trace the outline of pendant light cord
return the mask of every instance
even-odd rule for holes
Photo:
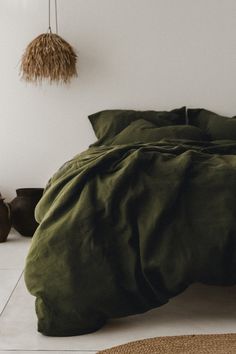
[[[52,33],[51,26],[51,0],[48,0],[48,29],[49,33]]]
[[[51,33],[52,33],[51,22],[51,0],[48,0],[48,32]],[[58,34],[58,15],[57,4],[57,0],[54,0],[54,4],[55,16],[55,22],[56,30],[56,34]]]

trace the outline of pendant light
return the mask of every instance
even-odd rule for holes
[[[72,78],[77,76],[76,61],[77,63],[77,56],[71,45],[58,35],[58,31],[57,0],[54,0],[55,20],[56,33],[52,33],[51,22],[51,0],[48,0],[48,32],[41,34],[32,41],[27,47],[24,54],[23,53],[20,69],[21,78],[28,82],[40,83],[44,80],[51,82],[66,84],[70,82]]]

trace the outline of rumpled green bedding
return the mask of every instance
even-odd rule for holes
[[[38,330],[46,335],[55,336],[77,335],[94,331],[100,328],[108,319],[140,313],[164,304],[195,282],[217,285],[236,285],[236,142],[225,141],[221,144],[175,140],[165,141],[154,144],[125,145],[91,148],[65,164],[50,180],[43,197],[37,207],[36,216],[40,224],[33,238],[25,269],[25,279],[28,289],[36,298],[36,310],[38,318]]]

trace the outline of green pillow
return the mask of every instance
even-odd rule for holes
[[[136,143],[140,142],[145,143],[159,141],[165,138],[170,139],[201,140],[205,140],[205,135],[199,128],[187,125],[177,125],[162,127],[157,127],[152,123],[142,119],[141,119],[132,123],[118,134],[112,139],[108,142],[110,145],[114,145]]]
[[[220,139],[229,140],[236,140],[236,117],[231,118],[219,115],[213,112],[203,109],[188,109],[188,124],[196,126],[201,129],[208,135],[211,140],[222,140]]]
[[[107,143],[110,139],[114,137],[130,124],[135,121],[140,119],[144,119],[151,122],[159,127],[163,126],[176,125],[182,125],[186,123],[186,108],[185,107],[173,110],[169,112],[163,111],[145,111],[123,110],[109,110],[103,111],[90,115],[89,118],[95,133],[99,140],[93,145],[102,145]]]

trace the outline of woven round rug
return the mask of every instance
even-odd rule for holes
[[[123,345],[118,346],[98,352],[97,354],[236,354],[236,332],[235,334],[201,335],[187,335],[183,336],[161,337],[146,339],[128,343]]]

